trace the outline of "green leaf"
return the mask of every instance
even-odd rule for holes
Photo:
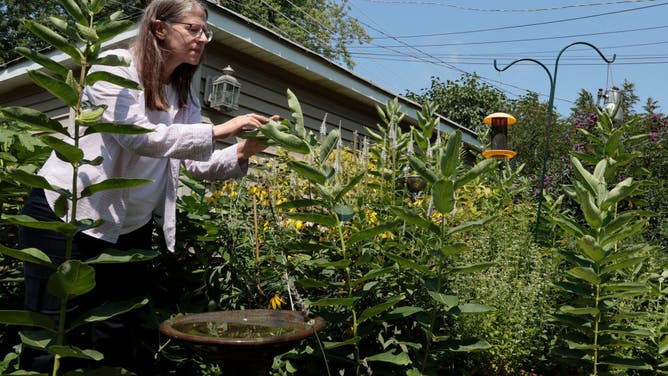
[[[5,107],[0,109],[0,116],[6,118],[22,122],[32,127],[34,131],[56,132],[69,137],[69,134],[66,128],[59,122],[50,118],[45,114],[40,111],[25,107]]]
[[[393,214],[403,220],[409,224],[415,225],[426,230],[428,230],[437,235],[441,235],[440,228],[435,224],[429,220],[425,220],[412,210],[407,208],[401,207],[391,207],[390,209]]]
[[[8,176],[15,181],[21,184],[31,187],[37,188],[41,188],[47,190],[57,190],[58,188],[51,186],[49,182],[43,177],[35,174],[32,174],[20,169],[16,169],[9,171]]]
[[[74,320],[72,325],[67,330],[68,332],[82,325],[90,323],[104,321],[116,316],[120,315],[144,306],[149,302],[149,298],[136,298],[128,301],[117,301],[97,307],[83,314],[75,320]]]
[[[133,26],[133,22],[128,20],[117,20],[105,23],[96,27],[96,33],[99,39],[98,43],[104,42],[109,40],[113,38],[119,34],[129,29]]]
[[[361,314],[358,319],[358,325],[369,319],[391,308],[397,304],[405,298],[404,294],[395,296],[388,299],[384,302],[368,308],[364,310]]]
[[[60,78],[53,77],[43,72],[31,70],[32,71],[28,71],[28,75],[33,82],[39,86],[45,89],[56,97],[63,101],[68,107],[76,107],[79,99],[79,93],[68,84],[67,82]]]
[[[87,124],[83,136],[87,136],[96,133],[121,134],[144,134],[149,133],[154,131],[153,129],[145,128],[137,125],[131,124],[105,123],[98,123],[94,124]]]
[[[605,257],[605,253],[600,245],[597,243],[595,238],[590,235],[586,235],[579,239],[578,238],[578,243],[581,249],[585,255],[591,259],[594,263],[598,263]]]
[[[414,270],[420,273],[429,273],[429,269],[426,265],[419,264],[412,260],[392,253],[386,252],[386,257],[395,262],[403,269],[410,270]]]
[[[141,262],[150,260],[160,255],[159,251],[139,249],[120,250],[114,249],[107,249],[96,256],[85,261],[85,263],[90,265],[97,264],[109,264],[122,263]]]
[[[452,267],[448,269],[450,272],[459,274],[476,272],[484,270],[492,266],[494,266],[497,264],[494,262],[483,262],[483,263],[463,265],[459,266]]]
[[[323,141],[320,147],[319,158],[319,163],[322,164],[326,162],[329,156],[336,147],[339,137],[339,131],[335,129],[329,132],[329,133]]]
[[[323,341],[323,345],[326,350],[329,350],[345,346],[352,345],[356,345],[360,342],[361,338],[361,337],[357,336],[352,338],[351,338],[344,341],[336,342],[331,342]]]
[[[140,84],[132,80],[114,74],[106,71],[95,71],[87,75],[85,80],[85,84],[89,86],[99,81],[105,81],[128,89],[135,90],[141,90],[142,88]]]
[[[429,294],[434,301],[444,306],[448,309],[452,309],[450,308],[457,306],[459,302],[459,298],[454,295],[449,295],[434,291],[428,291]]]
[[[86,18],[78,5],[75,0],[57,0],[59,4],[63,7],[70,16],[76,20],[78,24],[84,25],[88,25],[88,19]]]
[[[373,269],[367,273],[363,276],[354,280],[353,279],[352,285],[356,286],[366,281],[375,279],[381,276],[388,274],[390,274],[396,268],[389,266],[391,267],[387,267],[378,269]]]
[[[481,219],[473,221],[468,221],[461,224],[457,226],[451,228],[446,231],[446,235],[448,236],[476,227],[483,226],[497,218],[497,216],[491,216],[489,217],[485,217]]]
[[[78,163],[84,156],[83,151],[77,147],[61,140],[61,139],[49,135],[45,135],[40,137],[43,142],[54,150],[59,158],[64,161],[73,164]]]
[[[2,222],[4,223],[24,226],[32,228],[48,230],[58,232],[67,236],[73,236],[77,231],[76,225],[60,221],[39,221],[27,215],[2,215]]]
[[[589,267],[576,267],[567,271],[566,274],[567,274],[578,279],[583,280],[592,284],[593,285],[597,285],[601,282],[599,277],[593,269]]]
[[[574,157],[571,157],[571,162],[574,167],[575,176],[591,194],[595,196],[598,194],[600,181],[591,174],[586,170],[578,159]]]
[[[561,308],[560,306],[560,311],[567,314],[576,315],[588,315],[595,316],[599,314],[600,312],[597,308],[591,307],[581,307],[581,308],[569,306],[562,306]]]
[[[424,309],[420,307],[410,306],[401,306],[403,307],[398,307],[388,313],[389,316],[394,317],[399,317],[403,318],[408,317],[420,312],[424,312]]]
[[[449,351],[456,352],[465,352],[484,351],[490,349],[491,345],[487,341],[479,339],[472,338],[468,339],[459,340],[453,339],[446,342],[446,347]]]
[[[618,270],[634,266],[643,262],[649,256],[641,256],[627,259],[616,263],[605,266],[601,271],[601,276],[611,273]]]
[[[130,66],[131,60],[125,56],[121,56],[112,54],[108,54],[101,57],[97,59],[92,62],[93,65],[118,66]]]
[[[305,135],[305,128],[303,115],[301,107],[299,102],[297,98],[291,90],[287,89],[288,106],[292,112],[292,117],[295,123],[295,135],[303,139]]]
[[[107,107],[105,104],[101,106],[97,106],[91,109],[86,110],[81,112],[76,116],[75,121],[80,124],[85,126],[85,125],[98,123],[101,119]]]
[[[52,263],[49,257],[42,251],[36,248],[27,248],[19,250],[10,248],[0,244],[0,254],[11,257],[18,260],[35,264],[50,268],[56,270],[56,265]]]
[[[492,312],[496,310],[496,308],[488,305],[472,303],[467,303],[463,304],[460,304],[450,309],[449,312],[454,314],[471,313],[483,313]]]
[[[95,350],[87,349],[83,350],[73,346],[52,345],[47,348],[48,352],[55,355],[58,355],[62,358],[76,358],[99,361],[104,358],[103,354]]]
[[[366,172],[362,172],[364,173],[359,174],[351,179],[341,190],[337,192],[335,196],[334,201],[337,202],[341,201],[346,194],[353,188],[366,176]]]
[[[398,365],[406,365],[411,364],[411,360],[408,353],[400,351],[397,355],[392,352],[396,350],[389,350],[389,351],[365,357],[364,360],[368,362],[384,362],[393,364]]]
[[[494,159],[486,159],[478,163],[454,181],[455,189],[456,189],[461,187],[486,172],[490,169],[496,165],[497,161]]]
[[[413,155],[409,155],[408,158],[410,166],[414,170],[428,182],[432,184],[438,179],[437,175],[430,170],[428,168],[422,161]]]
[[[68,300],[73,297],[83,295],[92,290],[95,286],[95,272],[93,267],[89,266],[78,260],[67,260],[58,266],[57,270],[49,278],[47,285],[47,289],[51,294],[64,300]]]
[[[322,171],[315,167],[309,165],[301,161],[296,161],[292,160],[287,163],[288,167],[294,171],[300,176],[314,183],[319,184],[323,184],[327,181],[327,177]]]
[[[40,53],[25,47],[18,47],[13,50],[28,59],[48,69],[62,78],[66,78],[68,74],[69,70],[64,66],[59,63]]]
[[[325,298],[309,303],[310,306],[337,306],[352,307],[359,298],[355,297],[351,297],[347,298]]]
[[[435,207],[440,213],[445,214],[450,213],[454,209],[455,205],[455,199],[454,182],[448,178],[441,178],[435,182],[432,186],[432,199]]]
[[[18,310],[0,310],[0,323],[8,325],[24,326],[39,327],[50,331],[54,331],[54,327],[55,325],[52,319],[48,316],[37,312]]]
[[[65,53],[74,59],[78,63],[82,63],[84,57],[80,50],[78,49],[65,38],[54,31],[52,29],[34,21],[27,20],[23,23],[31,32],[55,48]]]
[[[348,239],[348,244],[352,245],[353,244],[362,241],[374,238],[376,236],[386,232],[390,232],[396,229],[398,223],[394,222],[390,222],[392,223],[387,223],[365,230],[352,234]]]
[[[607,194],[605,198],[601,204],[601,210],[605,210],[625,199],[635,192],[638,186],[638,185],[633,182],[633,178],[630,177],[620,182],[611,190]]]
[[[601,356],[599,363],[608,365],[612,367],[619,368],[627,369],[644,370],[651,370],[653,369],[651,365],[639,359],[622,358],[620,357],[608,355],[609,356]]]
[[[462,136],[461,131],[458,130],[449,136],[445,147],[440,155],[440,167],[442,178],[450,178],[455,172],[456,168],[459,164],[459,160]]]
[[[81,197],[86,197],[90,196],[95,193],[102,191],[114,189],[119,189],[130,188],[147,184],[154,181],[147,179],[121,178],[111,178],[95,184],[90,185],[83,189],[81,193]]]

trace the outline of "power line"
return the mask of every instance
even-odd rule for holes
[[[466,7],[452,4],[448,4],[439,2],[425,1],[397,0],[365,0],[372,3],[412,5],[432,5],[448,7],[462,10],[482,12],[501,13],[513,13],[540,12],[562,10],[572,8],[613,5],[629,3],[650,2],[657,1],[655,0],[626,0],[602,2],[583,4],[565,5],[557,7],[523,9],[490,9]]]
[[[491,28],[480,29],[464,31],[457,31],[440,33],[422,34],[417,35],[395,36],[393,38],[405,39],[416,38],[440,36],[451,35],[466,34],[514,29],[552,24],[599,17],[647,9],[661,6],[668,5],[668,1],[663,3],[628,9],[585,16],[575,17],[557,20],[508,26]],[[374,37],[374,39],[389,39],[385,37]]]

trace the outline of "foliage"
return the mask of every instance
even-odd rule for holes
[[[598,111],[595,132],[587,132],[588,139],[594,144],[594,153],[574,153],[571,162],[574,166],[572,184],[567,190],[568,195],[578,204],[580,216],[574,218],[563,214],[554,214],[553,221],[578,243],[575,249],[563,248],[558,251],[569,266],[564,275],[564,279],[555,284],[574,296],[573,300],[561,306],[553,318],[567,329],[560,337],[560,344],[552,350],[556,355],[584,363],[589,372],[595,375],[607,372],[611,368],[649,370],[653,367],[643,360],[623,355],[625,348],[633,347],[636,342],[650,335],[649,331],[634,322],[635,312],[626,311],[620,303],[646,293],[646,284],[636,279],[631,271],[639,269],[652,252],[653,247],[641,241],[634,241],[641,232],[650,213],[629,208],[624,204],[643,187],[643,181],[636,181],[632,178],[619,178],[620,168],[632,161],[636,154],[623,147],[625,140],[633,141],[635,136],[626,134],[628,124],[613,128],[611,113]],[[590,164],[597,160],[593,171],[587,170],[580,157]]]
[[[270,29],[295,41],[309,49],[327,58],[341,62],[350,68],[355,65],[348,49],[349,45],[356,43],[368,43],[371,39],[357,20],[348,15],[350,7],[347,0],[339,2],[328,0],[315,0],[288,2],[275,0],[247,1],[242,2],[226,0],[218,0],[218,3],[247,17]]]
[[[65,262],[55,265],[43,251],[34,248],[22,249],[0,246],[0,252],[5,256],[47,267],[53,271],[49,279],[48,292],[60,299],[60,312],[57,322],[43,313],[17,310],[0,310],[0,323],[30,327],[21,333],[21,340],[25,346],[33,347],[54,355],[53,375],[58,375],[62,358],[76,358],[96,361],[103,358],[103,354],[91,349],[82,349],[65,344],[65,334],[83,325],[106,320],[146,304],[148,299],[110,303],[82,313],[73,319],[67,317],[67,304],[69,300],[88,293],[95,288],[95,264],[145,261],[157,255],[149,250],[135,250],[126,255],[109,250],[95,258],[83,261],[72,258],[72,240],[78,232],[101,225],[101,221],[94,218],[79,218],[76,213],[78,200],[100,191],[132,187],[146,182],[132,179],[110,179],[83,187],[77,187],[75,179],[71,190],[53,186],[27,166],[16,166],[3,174],[3,181],[12,180],[26,186],[59,192],[59,196],[54,209],[59,218],[68,214],[69,222],[43,222],[24,215],[2,213],[2,223],[55,231],[64,235],[67,240]],[[69,55],[78,65],[76,69],[67,68],[37,51],[22,47],[17,49],[18,53],[44,67],[46,71],[29,71],[28,76],[37,84],[62,101],[72,109],[74,125],[72,134],[58,122],[50,119],[43,112],[23,107],[0,107],[0,116],[16,126],[16,130],[29,129],[39,139],[39,143],[28,142],[26,148],[36,144],[49,146],[61,160],[71,163],[74,178],[80,166],[100,163],[99,159],[87,160],[78,145],[82,137],[98,132],[141,133],[147,132],[132,125],[113,127],[101,123],[104,107],[94,107],[80,100],[84,86],[92,84],[93,77],[85,77],[90,64],[125,65],[129,63],[120,59],[98,58],[102,43],[130,27],[131,22],[118,20],[119,14],[115,13],[99,24],[94,23],[95,16],[100,14],[104,8],[104,1],[79,2],[64,0],[58,3],[72,19],[72,24],[65,19],[51,17],[51,28],[32,20],[25,21],[26,28],[45,42]],[[96,79],[110,81],[129,88],[136,88],[138,84],[125,81],[121,78],[109,74],[98,75]],[[28,137],[19,132],[16,137]],[[39,157],[40,153],[33,153],[33,157]],[[10,133],[5,129],[3,135]]]

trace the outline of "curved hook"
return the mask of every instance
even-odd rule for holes
[[[544,64],[537,60],[532,58],[522,58],[512,62],[503,68],[502,69],[498,68],[496,59],[493,60],[494,67],[498,72],[502,72],[506,70],[515,64],[521,62],[526,61],[535,63],[542,67],[548,75],[550,82],[551,87],[553,83],[553,78],[551,73],[547,67]]]
[[[578,45],[579,44],[588,46],[595,50],[599,55],[606,63],[610,64],[614,62],[616,58],[616,54],[613,54],[613,56],[611,60],[607,59],[603,54],[597,47],[590,43],[586,42],[575,42],[570,44],[563,48],[561,52],[565,51],[568,48],[574,45]]]

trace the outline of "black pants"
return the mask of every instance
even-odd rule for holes
[[[106,303],[124,300],[139,296],[147,296],[152,278],[148,263],[109,264],[94,265],[96,286],[91,292],[68,301],[67,312],[67,322],[90,309]],[[102,365],[111,366],[127,366],[137,360],[137,348],[133,345],[137,337],[140,322],[135,311],[101,322],[85,326],[81,332],[73,333],[66,339],[70,344],[84,349],[92,348],[102,352],[105,358],[102,362],[83,366],[95,368]],[[53,270],[30,263],[24,263],[25,285],[25,309],[42,313],[51,316],[57,324],[59,316],[60,299],[47,292],[47,282]],[[121,236],[115,244],[103,241],[80,233],[75,236],[72,249],[72,259],[84,260],[97,255],[107,248],[123,249],[151,249],[153,224],[150,223],[135,231]],[[54,264],[59,265],[65,260],[66,240],[63,235],[52,231],[20,227],[18,234],[21,248],[35,247],[46,253]],[[33,189],[26,201],[22,213],[43,221],[59,221],[49,206],[41,189]],[[49,372],[52,368],[52,356],[33,349],[24,349],[21,359],[21,369]],[[66,358],[62,367],[67,368]]]

